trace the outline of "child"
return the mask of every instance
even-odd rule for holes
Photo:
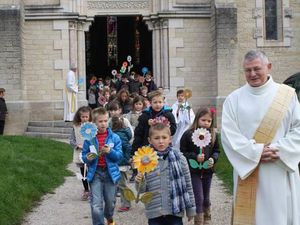
[[[149,71],[145,76],[145,80],[143,84],[145,86],[148,88],[148,92],[151,92],[157,90],[157,87],[155,83],[152,78],[152,73]]]
[[[75,114],[73,121],[73,129],[70,138],[70,144],[73,148],[74,150],[73,157],[73,161],[80,169],[83,178],[84,177],[85,178],[86,174],[86,169],[84,164],[81,160],[81,154],[83,143],[83,139],[80,133],[81,125],[81,124],[86,122],[91,121],[91,111],[90,107],[84,106],[83,106],[79,108]],[[89,189],[87,180],[85,179],[82,179],[84,190],[82,194],[81,199],[84,201],[88,200],[89,194]]]
[[[4,88],[0,88],[0,135],[3,135],[4,131],[5,121],[5,119],[7,115],[7,108],[6,103],[4,98],[5,94],[5,90]]]
[[[148,88],[145,86],[141,86],[140,89],[140,95],[145,98],[149,97],[148,96]]]
[[[126,183],[127,177],[126,172],[129,170],[131,150],[132,146],[131,147],[130,141],[132,137],[132,135],[131,131],[129,127],[125,127],[124,121],[122,117],[114,116],[111,118],[112,130],[113,132],[117,134],[120,138],[122,142],[122,150],[124,158],[123,159],[119,164],[119,168],[121,173],[121,179],[119,183],[119,186],[122,190],[122,188],[126,187]],[[123,194],[121,194],[121,207],[117,210],[120,212],[125,212],[129,210],[131,206],[131,203],[125,199]]]
[[[177,101],[173,104],[172,108],[172,112],[175,118],[177,127],[176,132],[173,137],[172,139],[172,143],[173,147],[179,149],[180,147],[180,139],[184,133],[192,123],[194,120],[195,116],[193,111],[189,104],[186,100],[184,94],[184,89],[183,91],[182,89],[177,91]]]
[[[196,210],[197,214],[194,219],[195,225],[209,224],[211,219],[210,208],[210,190],[213,171],[213,168],[212,168],[217,161],[219,153],[220,153],[218,143],[216,139],[216,133],[213,127],[213,120],[215,112],[207,108],[199,109],[191,126],[183,135],[180,141],[180,149],[188,160],[193,159],[200,163],[209,160],[209,169],[194,169],[190,167],[193,188],[195,197],[196,205]],[[200,155],[199,148],[192,141],[192,133],[198,128],[205,128],[209,130],[212,136],[212,140],[210,144],[202,149],[204,154]]]
[[[124,114],[124,117],[128,119],[133,128],[134,130],[138,124],[138,119],[142,113],[143,109],[145,108],[144,99],[143,97],[138,95],[133,100],[133,109],[128,114]],[[134,178],[137,172],[137,171],[133,169],[133,173],[130,179],[130,182],[134,182]]]
[[[173,136],[176,131],[176,124],[175,119],[172,113],[172,109],[166,106],[164,106],[164,102],[163,95],[160,91],[157,90],[150,93],[149,92],[149,97],[151,105],[150,107],[145,109],[142,113],[138,120],[138,124],[135,130],[133,145],[133,150],[132,155],[139,147],[143,146],[148,145],[148,137],[149,129],[153,122],[153,119],[157,117],[162,116],[166,118],[170,123],[171,136],[172,134]]]
[[[111,119],[113,116],[122,117],[122,109],[119,102],[116,99],[108,104],[108,109],[110,116],[110,118],[108,122],[109,123],[109,127],[111,127]],[[124,118],[123,119],[125,127],[129,127],[131,131],[133,137],[134,131],[133,128],[128,119]],[[130,141],[131,144],[133,140],[133,138]]]
[[[138,119],[142,112],[145,107],[144,100],[142,96],[135,96],[132,103],[133,107],[131,111],[129,113],[125,114],[124,113],[124,117],[128,119],[134,130],[138,123]]]
[[[122,113],[125,114],[129,113],[132,107],[132,101],[130,97],[130,95],[127,89],[122,89],[118,92],[117,96],[117,100],[118,100],[120,104],[122,109]]]
[[[104,225],[104,216],[107,220],[107,225],[115,225],[113,217],[116,199],[116,191],[117,183],[121,176],[118,166],[118,164],[123,158],[122,147],[120,138],[108,128],[108,113],[105,108],[97,108],[92,111],[92,116],[93,122],[97,125],[98,131],[97,135],[91,141],[85,140],[84,143],[82,153],[82,160],[89,165],[88,166],[87,181],[89,182],[91,191],[91,209],[93,225]],[[90,151],[97,149],[98,155],[95,159]]]
[[[182,218],[185,212],[190,221],[196,213],[194,194],[193,193],[190,174],[187,161],[183,155],[178,150],[170,148],[171,138],[171,133],[169,127],[161,123],[158,123],[150,127],[148,141],[157,153],[159,157],[158,161],[158,165],[152,172],[146,173],[144,185],[141,185],[141,191],[145,193],[145,191],[154,193],[153,198],[149,203],[145,205],[146,211],[146,215],[149,225],[183,225]],[[139,183],[143,177],[139,173],[136,177],[136,182]]]
[[[88,103],[91,109],[93,109],[97,107],[96,96],[96,89],[97,89],[95,85],[91,85],[88,90]]]

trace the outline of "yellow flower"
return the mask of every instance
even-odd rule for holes
[[[133,159],[134,169],[135,167],[138,171],[140,173],[144,175],[146,172],[150,172],[154,170],[156,167],[158,163],[158,158],[157,154],[154,150],[154,149],[148,146],[143,146],[136,151],[134,157],[133,155]]]
[[[184,95],[185,99],[190,99],[188,98],[192,97],[192,91],[189,89],[185,89],[184,91]]]

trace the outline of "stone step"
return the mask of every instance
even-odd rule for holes
[[[24,134],[25,136],[38,137],[53,139],[68,139],[70,136],[70,134],[60,133],[48,133],[34,132],[30,132],[26,131]]]
[[[58,121],[32,121],[30,122],[29,122],[28,126],[35,127],[61,127],[66,128],[74,126],[72,122]]]
[[[27,128],[27,132],[31,132],[48,133],[59,133],[68,134],[70,135],[72,131],[72,128],[70,127],[54,127],[48,126],[50,127],[42,126],[30,126],[30,124]]]

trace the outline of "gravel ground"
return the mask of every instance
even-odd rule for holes
[[[53,193],[45,195],[40,202],[24,219],[23,225],[91,225],[90,207],[89,202],[80,200],[82,185],[75,175],[70,177],[66,177],[65,183],[56,189]],[[211,192],[212,210],[212,225],[229,225],[231,216],[231,197],[224,189],[220,180],[215,176],[213,179]],[[130,212],[120,213],[116,212],[114,217],[117,225],[146,225],[147,221],[144,215],[142,203],[137,204],[133,203]],[[78,169],[73,164],[69,164],[69,169],[74,172],[78,172]],[[184,224],[193,224],[186,221]],[[119,197],[118,199],[117,208],[119,205]]]

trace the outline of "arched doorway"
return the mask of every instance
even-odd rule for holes
[[[152,35],[151,31],[148,31],[147,27],[140,16],[96,16],[88,32],[86,32],[86,74],[87,88],[89,85],[89,81],[92,76],[102,77],[111,76],[111,71],[114,69],[120,70],[123,62],[126,61],[128,55],[132,56],[133,70],[141,73],[141,68],[145,66],[152,70]]]

